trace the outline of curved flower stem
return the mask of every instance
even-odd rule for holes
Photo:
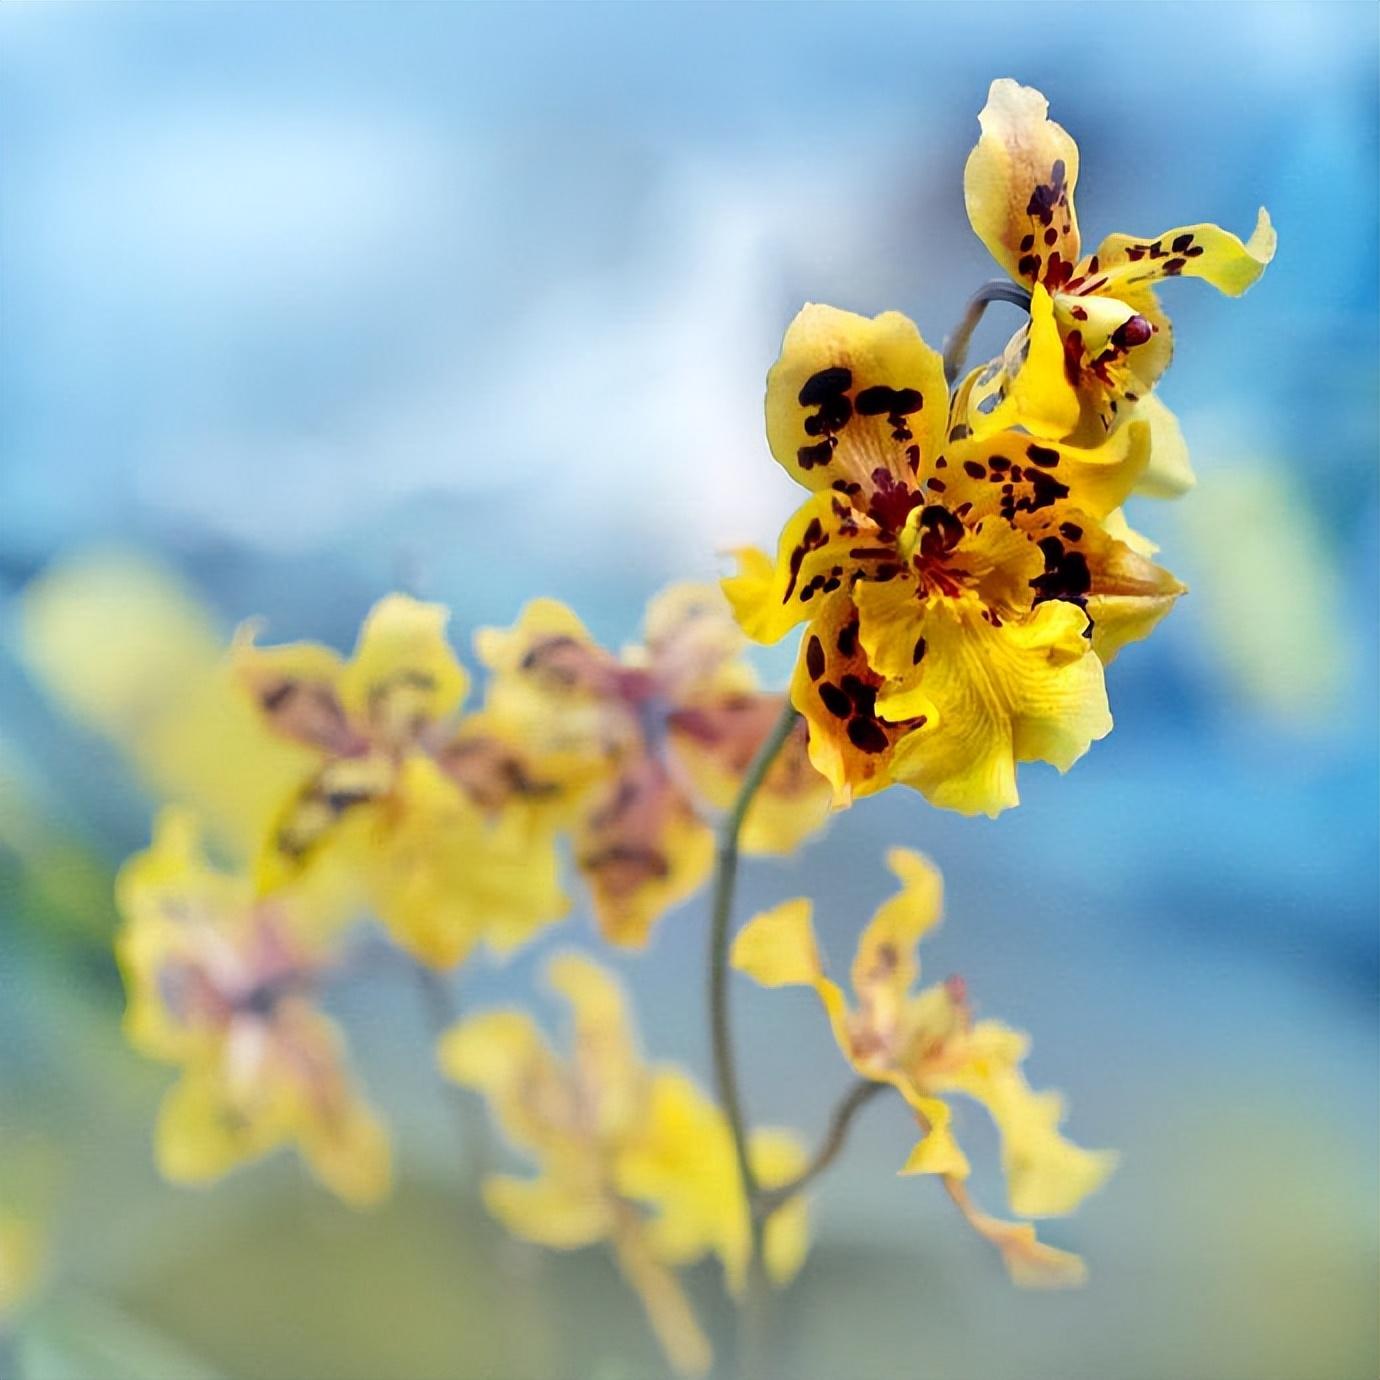
[[[863,1106],[888,1085],[866,1079],[858,1079],[835,1107],[825,1136],[807,1167],[795,1178],[785,1184],[759,1191],[756,1201],[756,1212],[764,1225],[774,1213],[802,1191],[831,1165],[843,1149],[853,1119]]]
[[[989,304],[995,301],[1005,301],[1028,311],[1031,299],[1029,292],[1008,280],[994,279],[982,285],[969,300],[963,318],[945,342],[943,361],[946,382],[952,386],[964,366],[972,335]]]
[[[754,1203],[760,1191],[749,1158],[746,1126],[734,1055],[728,999],[729,924],[737,876],[739,837],[746,814],[770,767],[794,727],[799,716],[787,698],[783,712],[747,770],[736,800],[720,828],[712,899],[708,997],[714,1071],[717,1092],[728,1120],[744,1195],[749,1205]],[[761,1226],[754,1213],[750,1269],[760,1252]]]
[[[441,1087],[447,1103],[452,1109],[459,1139],[463,1176],[467,1190],[476,1192],[489,1166],[487,1121],[476,1105],[459,1086],[441,1078]],[[459,1006],[446,975],[416,961],[413,966],[423,998],[435,1043],[459,1019]]]

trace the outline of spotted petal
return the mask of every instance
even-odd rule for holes
[[[1121,234],[1107,236],[1096,251],[1097,277],[1107,281],[1097,290],[1121,296],[1126,288],[1179,276],[1202,278],[1228,296],[1237,296],[1248,290],[1275,256],[1277,236],[1266,210],[1261,207],[1251,237],[1244,243],[1235,235],[1211,223],[1174,228],[1153,239]]]
[[[1032,581],[1042,599],[1067,599],[1086,609],[1092,624],[1092,648],[1106,665],[1111,662],[1124,645],[1147,636],[1186,590],[1173,575],[1155,563],[1131,541],[1115,535],[1102,523],[1076,511],[1064,511],[1034,534],[1045,562],[1045,570]],[[1114,525],[1114,530],[1134,539],[1122,520]]]
[[[450,612],[442,605],[425,603],[396,593],[377,602],[365,620],[352,658],[338,682],[341,701],[354,722],[367,723],[380,740],[394,745],[412,742],[425,726],[444,720],[457,710],[466,693],[468,678],[446,640],[445,631]]]
[[[892,782],[893,752],[897,744],[927,721],[933,709],[919,695],[910,698],[905,719],[895,719],[880,712],[878,697],[884,687],[884,679],[870,667],[860,639],[860,616],[852,600],[843,592],[830,596],[805,634],[790,687],[792,702],[808,723],[810,761],[833,787],[836,807],[880,790]]]
[[[1078,146],[1062,127],[1048,119],[1048,102],[1041,93],[1005,77],[992,82],[987,103],[979,117],[982,133],[966,164],[964,180],[965,198],[971,226],[996,259],[1016,281],[1032,285],[1042,282],[1056,288],[1079,258],[1079,234],[1073,199],[1079,171]]]
[[[754,642],[773,643],[801,621],[814,615],[829,595],[839,590],[862,559],[856,552],[880,552],[884,560],[888,555],[874,523],[859,514],[836,493],[823,492],[813,495],[789,519],[782,531],[775,562],[754,548],[738,551],[739,572],[723,581],[723,590],[742,629]]]
[[[616,945],[639,948],[646,944],[653,924],[663,913],[698,890],[708,876],[713,862],[714,836],[659,760],[639,755],[624,763],[600,796],[595,798],[574,839],[576,863],[590,888],[595,914],[605,938]]]
[[[582,774],[639,735],[636,724],[614,703],[620,670],[615,659],[597,644],[578,616],[565,603],[544,597],[525,604],[516,624],[510,629],[482,628],[474,635],[478,658],[492,672],[485,702],[498,718],[518,728],[526,748],[548,762],[563,762],[562,774]]]
[[[1083,447],[1009,431],[971,437],[948,446],[943,502],[954,510],[964,501],[977,505],[994,502],[1000,517],[1022,527],[1065,501],[1100,518],[1122,504],[1139,483],[1149,463],[1151,437],[1147,424],[1132,421],[1099,446]]]
[[[835,489],[852,498],[861,510],[882,481],[910,484],[922,463],[936,456],[947,427],[947,389],[940,355],[926,344],[912,321],[893,311],[871,318],[813,303],[799,313],[786,333],[780,357],[768,375],[766,414],[768,442],[777,461],[799,482],[811,490]]]
[[[256,624],[246,624],[239,629],[232,644],[231,665],[238,679],[254,699],[268,727],[281,737],[331,755],[361,752],[366,745],[360,726],[351,724],[339,695],[345,663],[333,649],[307,642],[261,647],[254,642]]]

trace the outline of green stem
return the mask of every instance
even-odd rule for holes
[[[859,1078],[835,1107],[825,1137],[807,1167],[794,1179],[782,1185],[759,1191],[756,1201],[756,1211],[764,1227],[772,1215],[803,1190],[830,1166],[842,1151],[853,1119],[863,1106],[885,1088],[887,1084]]]
[[[464,1179],[467,1189],[476,1192],[489,1166],[489,1144],[487,1123],[481,1110],[462,1088],[443,1078],[441,1084],[446,1102],[452,1110],[458,1135]],[[452,987],[445,974],[418,962],[413,965],[432,1031],[434,1046],[459,1017],[459,1007]]]
[[[946,341],[943,356],[945,380],[951,387],[964,367],[972,335],[988,306],[993,301],[1005,301],[1028,311],[1030,306],[1030,293],[1012,282],[998,279],[983,284],[969,299],[963,318]]]
[[[739,836],[748,810],[769,769],[796,724],[798,716],[788,699],[780,717],[749,766],[738,795],[720,829],[712,900],[709,963],[709,1013],[715,1081],[718,1095],[728,1120],[745,1201],[751,1206],[760,1191],[749,1158],[746,1126],[733,1046],[728,996],[728,960],[730,920],[737,875]],[[759,1253],[761,1232],[754,1214],[750,1268]]]

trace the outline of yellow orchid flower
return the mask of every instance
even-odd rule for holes
[[[663,591],[648,605],[643,642],[616,655],[599,646],[572,610],[552,599],[533,600],[511,630],[483,629],[475,639],[479,657],[494,673],[487,699],[489,711],[530,745],[545,772],[581,790],[583,803],[574,824],[575,860],[590,889],[596,915],[605,937],[615,944],[641,946],[658,916],[699,889],[713,865],[713,833],[706,812],[730,806],[752,759],[782,711],[783,697],[762,692],[742,654],[745,642],[720,591],[712,586],[680,583]],[[745,820],[743,843],[748,852],[787,853],[822,823],[829,810],[830,789],[808,763],[803,724],[775,761]]]
[[[159,818],[152,847],[127,861],[116,884],[122,920],[115,947],[127,990],[126,1036],[140,1053],[181,1066],[181,1077],[164,1099],[155,1136],[160,1172],[176,1183],[205,1183],[281,1147],[295,1146],[317,1178],[350,1205],[367,1207],[385,1196],[391,1185],[390,1150],[385,1130],[361,1098],[344,1064],[342,1042],[335,1026],[314,1007],[309,995],[326,959],[309,941],[289,898],[256,899],[249,879],[217,871],[206,862],[192,816],[171,808]]]
[[[746,634],[768,643],[808,619],[791,691],[793,702],[809,724],[809,754],[842,803],[896,781],[915,786],[937,805],[967,813],[995,814],[1017,802],[1015,763],[1041,759],[1065,770],[1111,727],[1101,667],[1125,642],[1144,636],[1171,606],[1183,587],[1105,525],[1144,471],[1149,432],[1138,422],[1091,451],[1010,431],[976,438],[963,423],[950,428],[942,363],[908,319],[894,312],[871,318],[810,304],[793,321],[767,382],[767,440],[777,461],[812,494],[783,529],[775,563],[757,549],[739,552],[740,570],[723,587]]]
[[[269,892],[327,866],[358,879],[395,939],[421,961],[440,967],[456,964],[480,940],[508,949],[563,915],[569,904],[561,889],[554,830],[567,801],[561,782],[536,776],[520,746],[484,715],[456,718],[469,682],[445,639],[446,609],[394,594],[377,603],[365,621],[354,656],[347,662],[325,646],[308,643],[259,648],[248,630],[239,635],[231,660],[267,725],[279,736],[312,751],[311,763],[277,819],[261,857],[260,884]]]
[[[19,605],[19,651],[33,680],[66,712],[117,748],[151,794],[195,809],[221,845],[243,857],[251,856],[282,798],[310,763],[310,753],[267,733],[225,666],[223,631],[196,592],[155,562],[129,552],[90,551],[52,565],[25,586]]]
[[[1047,117],[1048,102],[1040,92],[1004,77],[993,82],[979,119],[982,134],[965,167],[965,197],[972,228],[1011,277],[1031,293],[1030,322],[1014,337],[1001,357],[971,376],[964,419],[976,432],[1020,425],[1036,434],[1093,445],[1126,421],[1143,420],[1153,431],[1152,468],[1141,483],[1144,491],[1170,494],[1191,486],[1192,474],[1172,416],[1150,393],[1171,361],[1172,332],[1153,285],[1173,277],[1200,277],[1228,295],[1238,296],[1254,283],[1275,254],[1276,234],[1263,207],[1248,242],[1208,223],[1177,227],[1157,236],[1108,235],[1091,255],[1083,255],[1073,197],[1079,174],[1079,148],[1065,130]]]
[[[713,1253],[720,1258],[731,1290],[742,1289],[751,1236],[727,1122],[715,1105],[679,1069],[647,1066],[637,1052],[625,995],[611,974],[583,956],[568,952],[550,960],[547,980],[572,1008],[572,1054],[560,1059],[526,1012],[500,1009],[461,1020],[441,1038],[437,1056],[447,1077],[484,1095],[506,1139],[538,1164],[537,1177],[491,1176],[482,1187],[486,1205],[512,1234],[558,1250],[607,1243],[641,1302],[672,1365],[683,1374],[703,1374],[713,1361],[710,1347],[673,1270]],[[804,1201],[797,1197],[770,1220],[765,1246],[766,1267],[777,1282],[786,1282],[803,1262],[808,1240]],[[751,1138],[753,1164],[767,1186],[786,1184],[804,1169],[804,1151],[786,1132],[761,1131]]]
[[[1024,1218],[1069,1214],[1110,1175],[1116,1159],[1112,1153],[1086,1151],[1066,1140],[1058,1129],[1064,1109],[1058,1094],[1032,1091],[1019,1068],[1028,1051],[1028,1037],[993,1019],[974,1022],[963,982],[956,978],[916,991],[919,940],[941,919],[942,883],[939,872],[919,853],[896,847],[887,859],[902,888],[879,908],[860,937],[852,969],[853,1004],[824,971],[813,930],[809,900],[794,899],[753,918],[734,939],[731,964],[765,986],[812,986],[826,1011],[840,1049],[860,1077],[894,1086],[914,1112],[924,1134],[900,1172],[939,1174],[970,1223],[1000,1249],[1017,1283],[1064,1284],[1081,1280],[1083,1268],[1077,1258],[1039,1243],[1030,1224],[1001,1222],[977,1211],[965,1191],[970,1166],[952,1131],[948,1094],[961,1093],[983,1104],[998,1128],[1011,1210]]]

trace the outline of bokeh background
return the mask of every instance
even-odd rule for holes
[[[1377,1374],[1377,12],[1372,4],[1043,5],[11,4],[0,9],[0,982],[0,1210],[29,1231],[42,1266],[18,1350],[33,1379],[636,1377],[659,1373],[635,1307],[597,1251],[560,1258],[505,1244],[464,1193],[412,983],[381,970],[332,993],[371,1093],[394,1121],[404,1172],[394,1204],[368,1216],[339,1207],[285,1156],[203,1193],[160,1185],[148,1149],[155,1104],[171,1075],[122,1048],[109,879],[150,830],[147,715],[174,714],[193,659],[247,616],[346,648],[371,601],[399,584],[452,604],[458,642],[542,592],[568,599],[608,643],[633,637],[645,599],[667,580],[719,573],[725,547],[770,540],[796,496],[762,443],[761,384],[786,322],[804,300],[909,312],[937,343],[992,267],[964,219],[960,175],[990,78],[1009,74],[1043,89],[1083,150],[1079,208],[1086,238],[1213,220],[1244,234],[1263,201],[1280,230],[1279,258],[1241,302],[1186,280],[1165,291],[1179,346],[1162,394],[1180,413],[1202,481],[1185,503],[1133,511],[1193,591],[1153,640],[1124,654],[1108,676],[1119,727],[1067,776],[1024,768],[1023,807],[994,822],[949,817],[898,791],[855,808],[799,861],[748,866],[743,907],[810,892],[836,965],[887,884],[881,854],[894,841],[923,847],[945,868],[950,904],[928,971],[962,971],[982,1009],[1033,1030],[1033,1078],[1067,1091],[1075,1138],[1124,1151],[1115,1180],[1050,1239],[1086,1254],[1093,1278],[1080,1294],[1021,1296],[932,1184],[893,1176],[912,1138],[899,1108],[870,1106],[847,1158],[815,1194],[818,1247],[782,1311],[788,1373],[811,1380],[912,1375],[950,1380],[1364,1380]],[[811,999],[735,988],[753,1115],[817,1131],[846,1076]],[[651,1052],[706,1072],[702,900],[665,919],[648,954],[626,962]],[[476,963],[458,983],[467,1004],[529,995],[545,951],[594,939],[580,914],[510,964]],[[1000,1204],[993,1142],[976,1114],[963,1122],[984,1199]],[[151,607],[181,630],[175,656],[132,612]],[[994,348],[1014,323],[996,306],[976,345]],[[693,1284],[713,1317],[718,1283],[706,1269]]]

